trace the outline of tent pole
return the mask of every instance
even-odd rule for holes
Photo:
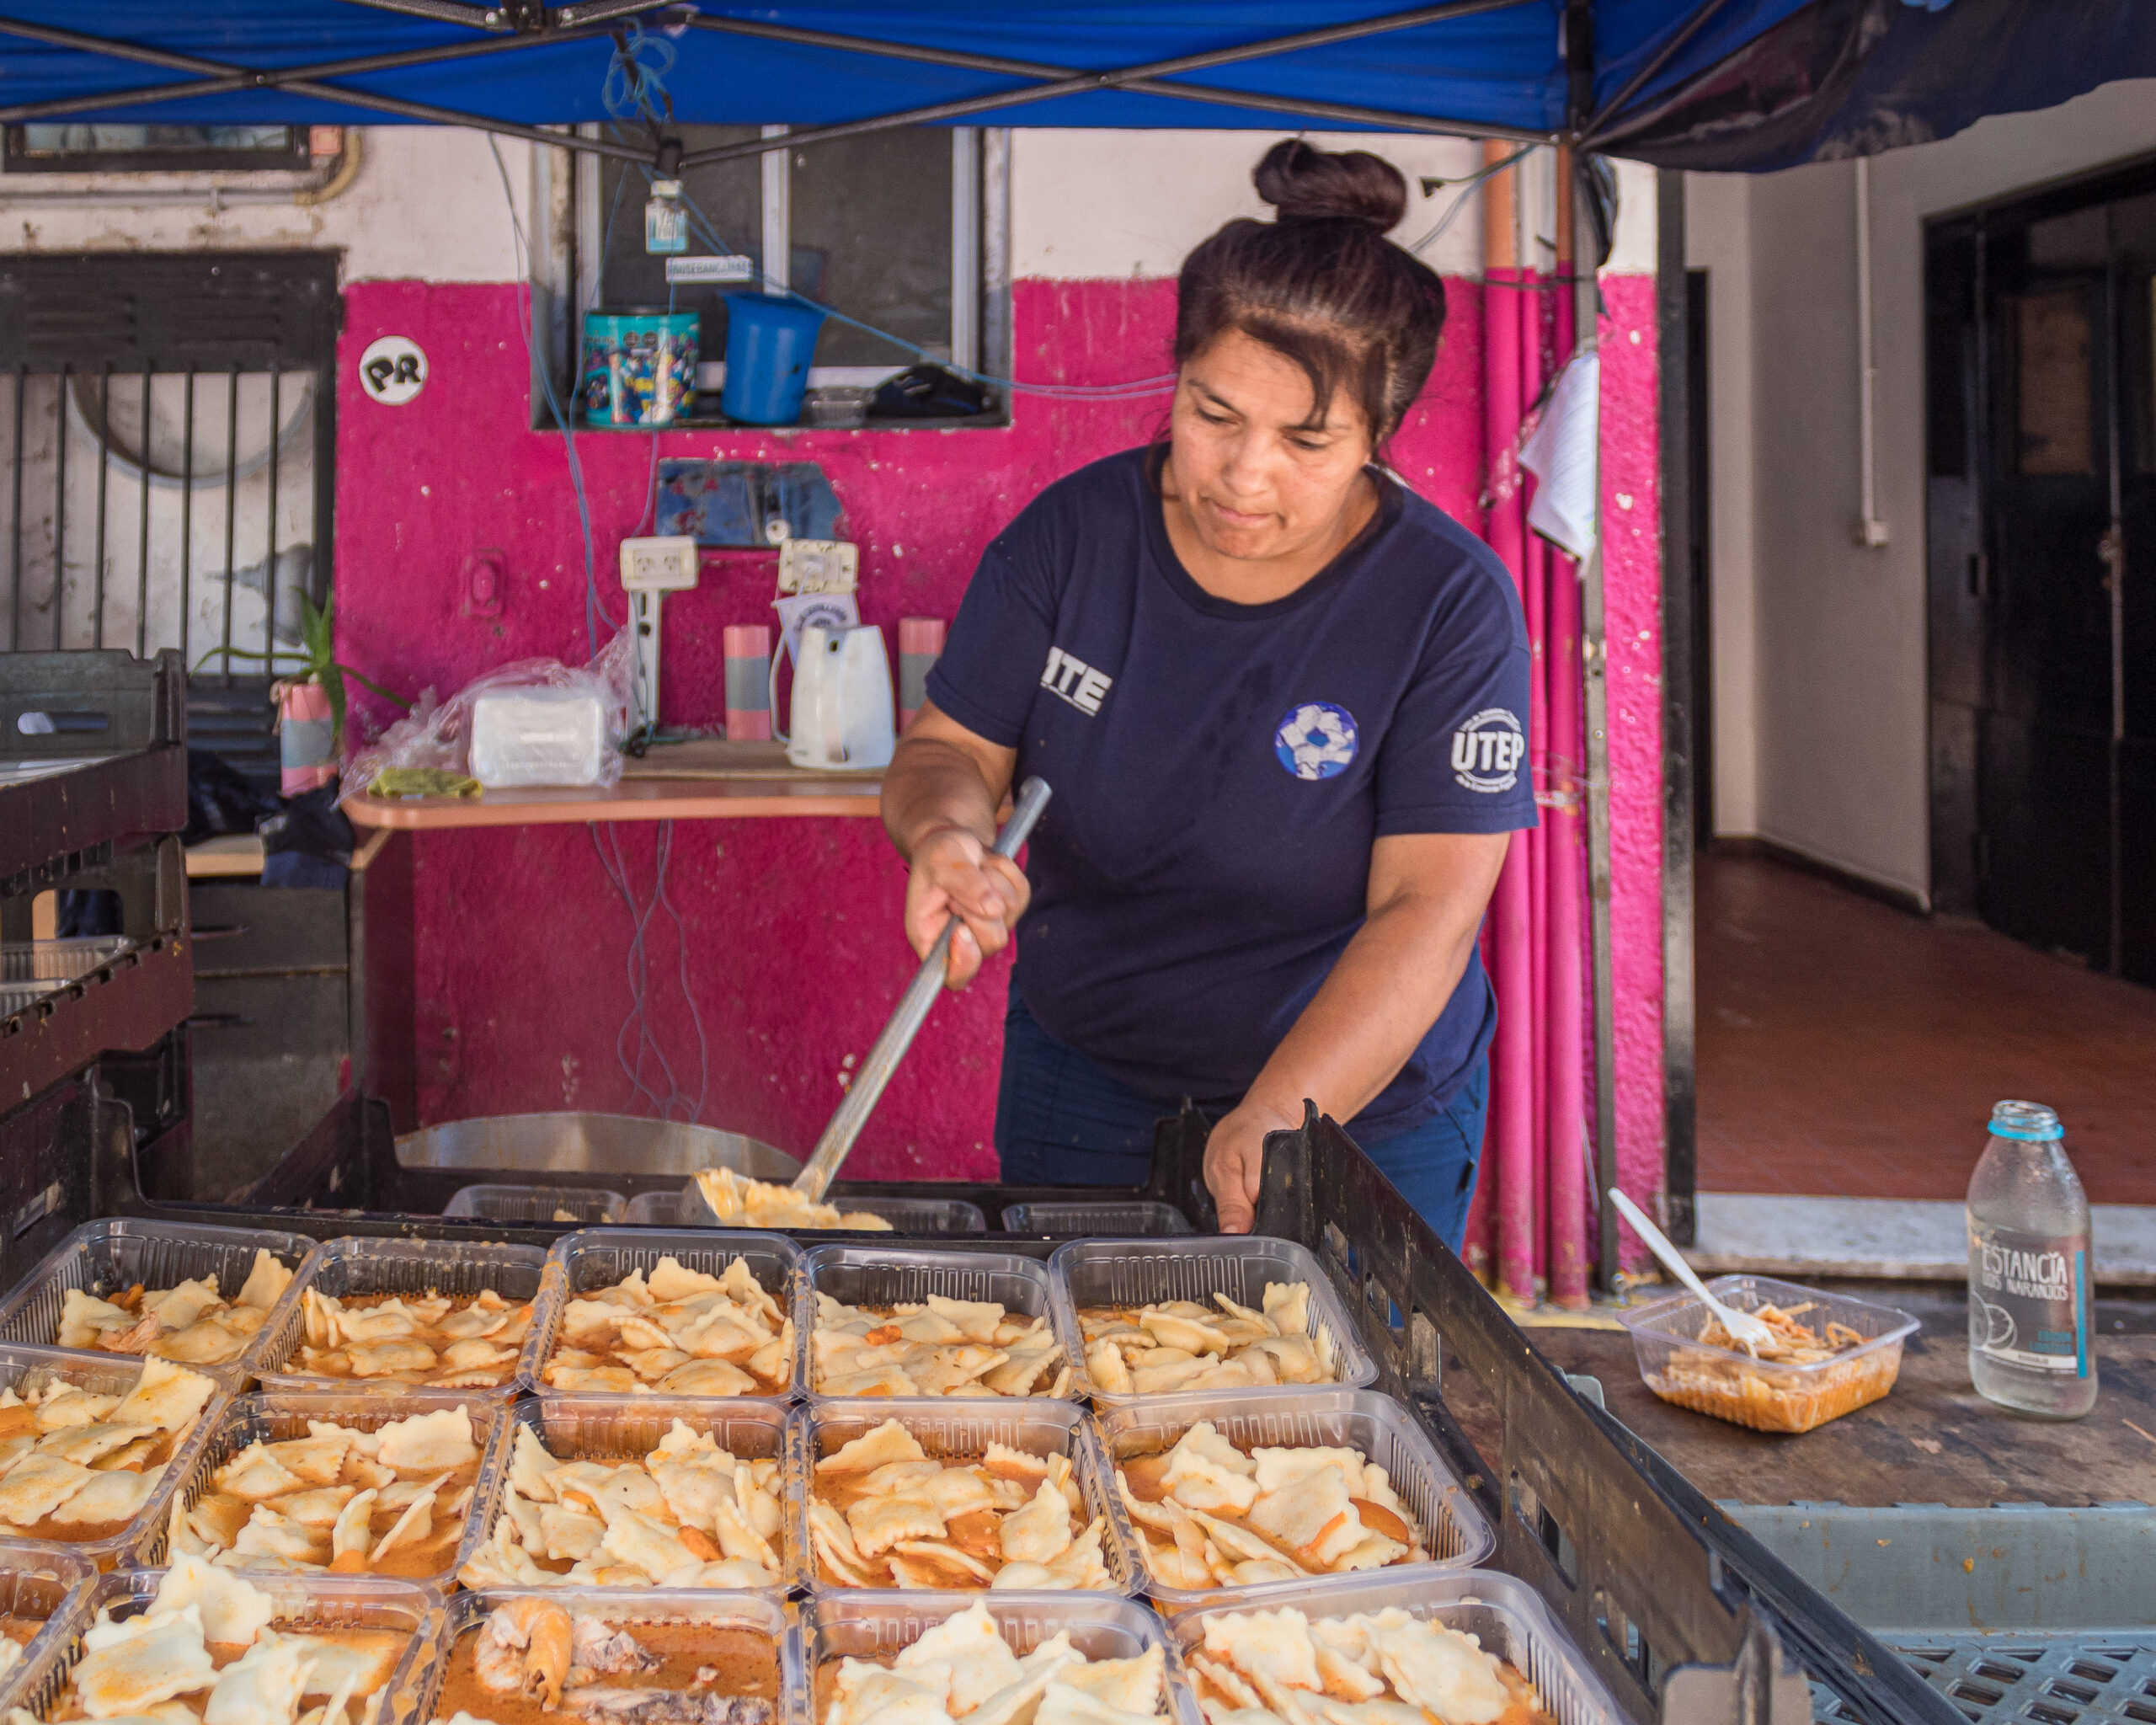
[[[0,108],[0,123],[22,123],[77,113],[289,86],[294,83],[394,70],[507,51],[530,45],[531,38],[494,37],[309,66],[236,72],[226,76],[95,93]],[[578,40],[606,40],[606,31],[595,29],[562,33],[545,39],[554,45]],[[10,27],[0,20],[0,31]]]
[[[392,115],[401,119],[485,131],[552,147],[572,147],[641,163],[649,161],[651,152],[604,140],[579,138],[537,127],[296,78],[280,86],[294,93],[329,103]],[[120,59],[221,78],[241,77],[253,83],[255,74],[250,68],[0,16],[0,33]]]
[[[1526,0],[1447,0],[1440,5],[1118,70],[1086,72],[918,48],[729,19],[699,17],[693,23],[708,30],[1047,79],[1035,88],[986,94],[851,122],[802,129],[791,136],[793,146],[949,120],[1098,90],[1118,89],[1311,118],[1323,118],[1416,131],[1546,142],[1546,132],[1431,118],[1390,111],[1161,82],[1172,76],[1407,29],[1526,3]],[[684,167],[700,166],[758,152],[753,142],[685,155]]]

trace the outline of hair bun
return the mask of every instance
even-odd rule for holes
[[[1366,151],[1325,152],[1296,137],[1273,146],[1256,168],[1252,178],[1261,198],[1277,210],[1279,221],[1341,220],[1363,223],[1382,234],[1401,222],[1406,207],[1406,183],[1397,168]]]

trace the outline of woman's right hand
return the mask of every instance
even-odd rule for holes
[[[905,916],[906,932],[916,953],[925,959],[953,914],[959,920],[949,950],[945,981],[952,990],[965,987],[976,975],[985,957],[1002,950],[1008,943],[1012,928],[1029,902],[1030,885],[1017,863],[997,855],[974,834],[958,826],[945,826],[916,840],[912,849]]]

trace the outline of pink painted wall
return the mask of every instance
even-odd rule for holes
[[[583,657],[583,548],[560,436],[528,430],[527,370],[513,288],[377,281],[350,288],[340,377],[337,571],[342,656],[407,693],[431,684],[446,695],[480,670],[517,656]],[[681,824],[673,835],[668,895],[686,925],[688,986],[701,1014],[711,1071],[703,1119],[805,1154],[915,966],[898,930],[904,870],[873,821],[814,819]],[[425,836],[416,846],[420,1108],[427,1122],[545,1108],[636,1111],[615,1045],[631,1001],[623,963],[632,924],[584,828],[538,828]],[[664,435],[659,455],[820,461],[862,547],[862,611],[893,640],[900,615],[952,615],[983,546],[1010,516],[1056,477],[1150,436],[1166,402],[1085,405],[1021,396],[1012,426],[990,431]],[[1005,975],[1000,966],[965,995],[941,1002],[878,1111],[849,1168],[861,1178],[993,1177],[990,1142]],[[1629,836],[1619,860],[1620,1026],[1627,1173],[1659,1143],[1658,743],[1652,700],[1640,698],[1622,722],[1617,823]],[[1107,382],[1165,371],[1174,290],[1169,281],[1027,281],[1014,289],[1018,375],[1027,382]],[[1476,525],[1482,463],[1479,287],[1454,280],[1450,328],[1427,399],[1395,441],[1396,464],[1418,490]],[[1624,660],[1642,698],[1652,688],[1655,611],[1652,296],[1613,283],[1612,309],[1645,307],[1642,347],[1616,356],[1609,390],[1641,446],[1610,459],[1606,484],[1630,489],[1641,539],[1612,565],[1612,585],[1641,591],[1611,605],[1611,629],[1649,629]],[[768,619],[775,558],[735,552],[707,558],[697,591],[668,600],[667,724],[713,724],[723,711],[722,627]],[[616,545],[642,516],[653,446],[645,436],[588,433],[577,439],[590,499],[600,593],[617,618]],[[649,1021],[685,1092],[696,1093],[696,1052],[670,924],[653,921]],[[411,336],[430,357],[426,390],[403,409],[367,400],[354,382],[357,353],[385,333]],[[505,615],[490,622],[461,617],[456,577],[467,553],[503,551],[510,570]],[[643,824],[616,828],[643,894],[650,892],[656,832]]]
[[[1604,528],[1605,628],[1612,804],[1612,965],[1614,1001],[1619,1172],[1625,1193],[1642,1200],[1662,1189],[1666,1146],[1662,1065],[1661,669],[1657,320],[1652,277],[1617,275],[1604,278],[1601,485]],[[1644,1248],[1626,1232],[1626,1263],[1646,1263]]]

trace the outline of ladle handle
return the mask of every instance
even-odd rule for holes
[[[942,988],[950,946],[959,920],[955,916],[949,920],[863,1062],[792,1188],[814,1202],[822,1199]],[[1052,795],[1049,785],[1034,776],[1021,785],[1011,816],[994,845],[995,854],[1011,860],[1028,837]]]

